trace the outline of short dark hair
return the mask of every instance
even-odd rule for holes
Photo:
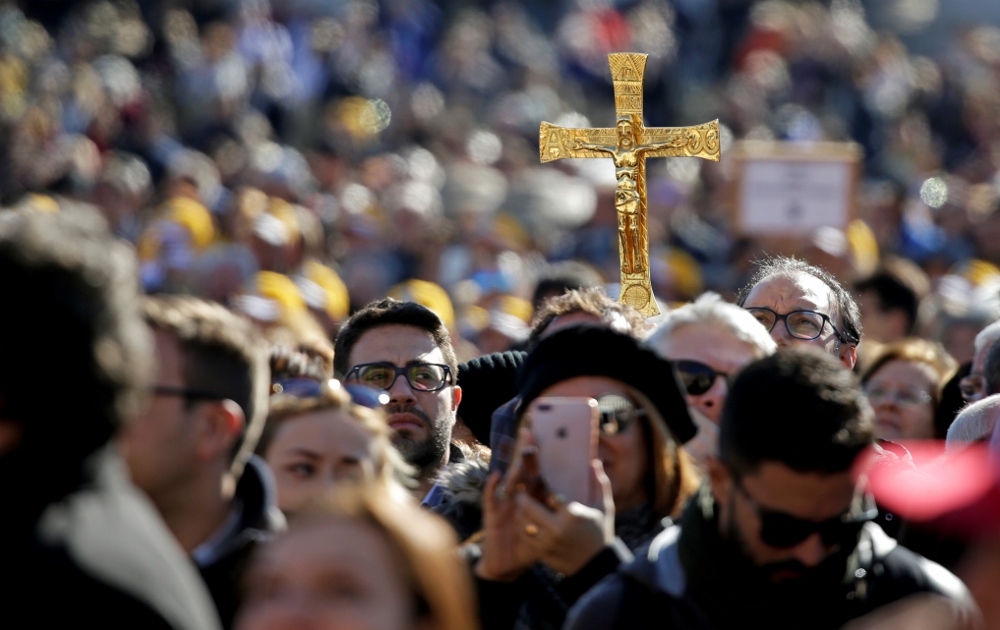
[[[267,353],[253,324],[247,319],[230,311],[220,304],[188,296],[176,295],[158,295],[144,298],[142,308],[145,319],[152,328],[167,331],[176,337],[183,357],[182,374],[186,386],[209,391],[233,401],[239,405],[245,416],[244,430],[231,452],[233,474],[241,474],[247,458],[253,453],[267,414],[267,398],[270,387]]]
[[[541,276],[537,281],[531,300],[533,309],[536,313],[540,309],[547,298],[564,294],[568,291],[602,286],[603,281],[599,273],[592,267],[583,262],[571,260],[552,264]]]
[[[402,302],[389,297],[370,303],[354,314],[342,325],[335,341],[334,372],[340,377],[344,377],[351,366],[350,357],[354,346],[364,333],[375,328],[388,325],[404,325],[424,330],[431,334],[436,344],[442,351],[446,365],[450,367],[453,379],[453,385],[458,373],[458,363],[449,332],[441,319],[431,310],[415,302]]]
[[[6,211],[0,217],[0,277],[9,303],[0,312],[0,355],[0,415],[20,425],[24,435],[14,451],[45,453],[46,468],[77,465],[112,437],[119,427],[136,413],[150,378],[152,349],[150,336],[139,315],[137,271],[133,250],[112,236],[98,213],[84,208],[66,209],[52,214]]]
[[[781,349],[774,355],[749,363],[731,383],[720,421],[719,450],[721,460],[737,475],[753,474],[766,460],[781,463],[796,471],[827,474],[843,472],[850,468],[858,454],[874,441],[873,413],[855,377],[832,356],[810,346],[794,346]]]
[[[901,310],[908,319],[906,334],[911,334],[916,324],[920,301],[927,292],[926,288],[928,283],[925,273],[909,261],[892,259],[887,261],[871,275],[855,284],[855,292],[860,293],[871,292],[877,297],[878,309],[884,312],[894,310]]]
[[[643,338],[650,327],[644,315],[633,307],[609,298],[599,286],[575,290],[571,290],[560,296],[547,299],[534,317],[530,333],[526,344],[529,349],[534,347],[550,325],[557,317],[579,312],[591,314],[607,325],[638,338]]]
[[[842,322],[841,330],[849,344],[857,345],[860,341],[862,333],[860,309],[851,295],[832,274],[819,267],[792,257],[774,256],[756,262],[753,275],[749,283],[738,291],[738,305],[742,307],[753,288],[761,282],[775,276],[791,276],[797,274],[804,274],[812,276],[820,280],[829,287]]]

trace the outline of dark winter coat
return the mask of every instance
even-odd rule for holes
[[[235,527],[214,544],[210,562],[198,562],[199,558],[195,558],[202,576],[209,590],[225,629],[230,627],[240,603],[239,595],[244,572],[255,550],[260,544],[268,541],[285,528],[285,519],[276,505],[276,497],[271,474],[263,460],[253,455],[247,463],[236,489],[234,504],[239,511],[239,517]]]
[[[679,525],[671,526],[654,539],[648,550],[587,593],[571,610],[564,628],[574,630],[665,628],[689,630],[708,630],[749,627],[835,629],[878,608],[917,593],[932,593],[950,598],[972,618],[977,614],[965,587],[958,578],[940,566],[900,546],[872,522],[864,525],[856,546],[832,557],[815,576],[777,587],[753,576],[752,569],[733,545],[721,539],[711,494],[704,490],[687,505]]]
[[[212,603],[196,570],[167,529],[148,499],[129,482],[123,461],[110,444],[95,452],[79,465],[51,461],[49,479],[32,479],[22,471],[39,469],[27,461],[16,462],[22,453],[5,454],[2,475],[5,484],[23,484],[24,492],[5,491],[4,519],[0,529],[5,547],[2,556],[3,577],[0,592],[0,626],[7,628],[62,628],[77,627],[212,630],[220,627]],[[23,453],[30,459],[39,455]]]

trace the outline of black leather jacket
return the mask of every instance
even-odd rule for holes
[[[605,630],[617,628],[677,628],[687,630],[708,630],[749,627],[835,629],[880,607],[918,593],[934,593],[950,599],[973,620],[978,613],[964,584],[946,569],[898,545],[874,523],[865,524],[855,548],[846,550],[826,567],[825,576],[781,589],[751,578],[745,564],[720,537],[710,493],[704,491],[689,503],[679,523],[671,526],[654,539],[648,549],[584,595],[570,611],[564,630]]]

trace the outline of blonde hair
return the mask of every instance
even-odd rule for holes
[[[417,602],[418,614],[425,618],[435,630],[475,630],[479,629],[474,610],[475,595],[468,566],[459,556],[456,537],[451,527],[438,516],[409,502],[401,502],[376,484],[342,488],[310,504],[293,524],[286,535],[293,535],[297,527],[307,524],[339,519],[355,520],[373,526],[382,534],[404,564],[402,570]]]
[[[257,454],[264,458],[280,427],[307,413],[318,411],[344,412],[359,424],[364,431],[370,435],[373,441],[373,463],[377,480],[385,483],[387,487],[405,494],[404,487],[414,486],[414,470],[391,443],[391,434],[383,412],[353,403],[348,392],[342,387],[339,381],[333,380],[321,387],[320,395],[311,397],[299,397],[279,393],[271,396],[270,409],[257,448]]]

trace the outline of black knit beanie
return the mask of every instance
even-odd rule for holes
[[[482,444],[489,445],[492,413],[497,408],[515,397],[518,393],[516,382],[518,368],[523,362],[528,353],[517,351],[508,351],[487,355],[459,364],[457,384],[462,388],[462,398],[457,414]]]
[[[662,358],[634,337],[601,326],[585,325],[561,330],[541,340],[528,356],[521,369],[518,387],[522,400],[522,409],[551,385],[579,376],[603,376],[620,381],[643,393],[654,405],[679,443],[683,444],[695,436],[697,429],[689,415],[685,399],[679,386],[671,362]]]

